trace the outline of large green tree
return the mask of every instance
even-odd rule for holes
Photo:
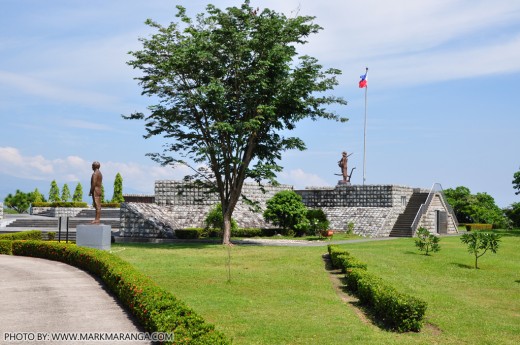
[[[307,225],[307,217],[306,219],[307,210],[306,206],[303,204],[301,196],[290,190],[282,191],[275,194],[272,198],[267,201],[265,210],[263,216],[265,220],[271,222],[277,226],[279,226],[285,231],[289,229],[291,230],[295,230],[296,234],[301,235],[305,229],[305,225]]]
[[[268,9],[253,9],[247,0],[241,6],[221,10],[212,5],[207,5],[207,13],[199,14],[194,21],[187,16],[184,8],[178,6],[177,20],[165,27],[149,19],[145,22],[156,31],[151,37],[140,39],[144,49],[129,53],[134,57],[128,64],[144,73],[138,79],[144,94],[159,101],[149,107],[149,114],[135,113],[124,118],[145,120],[146,138],[160,135],[171,140],[162,153],[148,154],[162,165],[176,164],[204,164],[208,169],[194,173],[193,177],[211,184],[220,197],[224,221],[223,244],[230,244],[230,228],[232,214],[240,197],[244,180],[249,177],[259,182],[273,181],[281,168],[278,163],[284,151],[290,149],[305,150],[305,143],[298,137],[284,137],[301,120],[308,118],[315,120],[320,118],[342,121],[347,120],[326,109],[329,104],[347,104],[343,99],[326,93],[337,85],[338,69],[324,69],[314,57],[298,55],[296,48],[321,29],[310,16],[296,16],[291,18]]]
[[[459,222],[464,223],[487,223],[495,225],[497,227],[506,227],[507,221],[503,211],[497,206],[493,197],[486,193],[472,194],[468,187],[460,186],[453,189],[446,189],[444,192],[449,203],[453,208]]]

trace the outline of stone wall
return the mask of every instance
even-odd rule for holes
[[[354,223],[354,232],[367,237],[388,237],[398,217],[404,211],[413,192],[430,192],[427,190],[395,185],[357,185],[349,186],[341,185],[336,187],[322,188],[313,187],[296,191],[302,198],[305,205],[310,208],[322,208],[330,222],[330,228],[337,231],[346,231],[349,223]],[[131,237],[175,237],[175,230],[193,227],[204,227],[204,219],[212,207],[219,203],[218,196],[205,188],[197,187],[187,187],[183,181],[162,180],[155,183],[155,204],[137,203],[124,203],[121,208],[121,235]],[[252,211],[250,206],[242,200],[238,202],[233,216],[239,227],[270,228],[271,224],[265,222],[262,215],[267,201],[276,193],[283,190],[293,190],[291,185],[265,186],[265,193],[255,184],[244,184],[243,193],[247,198],[258,203],[260,210],[256,212]],[[423,217],[422,226],[431,227],[432,217],[436,215],[436,210],[446,210],[443,199],[434,199],[430,205],[428,211]],[[449,217],[449,232],[457,232],[456,227]]]
[[[349,186],[345,185],[339,185],[334,188],[308,188],[304,190],[296,190],[296,193],[302,196],[303,202],[307,207],[313,208],[336,207],[375,207],[379,208],[394,207],[399,207],[403,206],[403,199],[407,201],[413,193],[414,189],[409,187],[393,185],[353,185]]]
[[[220,202],[218,194],[210,192],[208,188],[196,186],[196,187],[187,186],[183,181],[161,180],[155,182],[155,202],[159,205],[174,205],[178,206],[183,205],[203,205],[214,206]],[[286,185],[273,186],[269,185],[263,187],[265,194],[257,184],[252,184],[244,183],[241,193],[251,200],[257,202],[261,205],[265,205],[266,201],[272,197],[276,193],[283,190],[293,190],[292,186]]]
[[[444,200],[440,194],[436,193],[433,198],[428,208],[421,218],[419,222],[419,227],[423,227],[427,229],[430,233],[437,233],[437,212],[435,211],[447,212],[448,222],[448,233],[458,233],[456,217],[454,219],[454,215],[448,212],[448,208]]]
[[[175,230],[195,227],[202,228],[205,226],[204,221],[206,216],[214,205],[161,205],[145,203],[123,203],[121,206],[121,212],[120,235],[124,237],[175,238]],[[233,217],[240,228],[268,228],[272,226],[263,220],[262,212],[253,212],[247,205],[241,204],[237,204]]]
[[[354,225],[353,233],[369,237],[387,237],[389,234],[398,216],[403,210],[403,208],[381,207],[324,207],[322,208],[330,222],[330,229],[342,232],[348,230],[348,224],[352,222]]]
[[[175,238],[175,229],[180,228],[172,217],[168,210],[161,206],[155,204],[145,203],[122,203],[120,209],[121,218],[120,219],[120,236],[125,237],[158,238]]]
[[[35,215],[39,215],[51,217],[71,217],[69,218],[75,217],[83,210],[89,208],[80,208],[60,207],[32,207],[30,210],[30,214]]]

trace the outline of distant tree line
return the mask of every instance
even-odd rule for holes
[[[480,193],[472,194],[469,188],[462,186],[451,189],[446,189],[444,192],[448,201],[453,208],[457,218],[460,223],[482,223],[493,224],[493,228],[520,228],[520,202],[515,202],[508,207],[503,209],[497,206],[493,197],[486,193]],[[516,195],[520,195],[520,170],[513,174],[512,184]]]
[[[27,212],[31,204],[38,202],[82,202],[83,200],[83,186],[78,182],[73,194],[71,195],[69,187],[67,183],[64,184],[60,193],[60,188],[55,180],[52,180],[47,200],[44,195],[39,192],[38,188],[31,192],[26,193],[17,189],[14,194],[8,194],[4,200],[4,206],[18,213],[23,213]],[[114,182],[113,196],[111,200],[105,200],[104,193],[104,188],[102,185],[102,203],[119,203],[124,202],[123,193],[123,180],[121,175],[117,172]]]

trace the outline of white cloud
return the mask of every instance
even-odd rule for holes
[[[259,5],[283,11],[289,16],[300,6],[299,14],[316,16],[316,22],[324,28],[317,36],[311,37],[308,45],[301,47],[302,52],[318,57],[322,63],[342,69],[344,73],[342,83],[355,85],[365,66],[370,67],[369,78],[373,85],[413,85],[502,73],[515,73],[520,71],[520,33],[517,24],[520,20],[520,2],[511,0],[490,1],[454,0],[399,0],[384,2],[377,0],[355,1],[335,1],[319,2],[307,0],[280,1],[262,1]]]
[[[316,187],[326,186],[330,186],[330,184],[322,178],[315,174],[311,174],[306,172],[301,169],[295,169],[284,172],[278,174],[278,181],[283,184],[288,184],[294,186],[294,188],[299,189],[311,186]]]
[[[4,84],[10,88],[14,88],[31,95],[61,102],[67,102],[96,107],[103,105],[113,104],[116,100],[116,98],[99,92],[93,91],[82,90],[78,87],[73,88],[43,79],[21,74],[4,71],[0,71],[0,84]]]
[[[77,156],[69,156],[64,158],[54,159],[48,159],[40,155],[34,156],[24,156],[17,148],[9,147],[0,147],[0,159],[3,163],[0,167],[0,174],[5,174],[11,176],[33,180],[48,181],[56,180],[58,184],[72,182],[85,182],[90,183],[91,165],[93,163]],[[149,166],[131,162],[127,163],[109,161],[107,162],[101,162],[101,170],[103,174],[105,183],[105,189],[110,190],[109,185],[113,180],[118,172],[123,176],[125,188],[129,188],[147,193],[153,193],[154,185],[155,180],[164,179],[181,179],[191,171],[188,168],[181,166],[175,168],[158,166]]]

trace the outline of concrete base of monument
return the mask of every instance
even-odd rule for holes
[[[111,250],[111,236],[112,234],[110,225],[98,224],[82,224],[77,226],[76,231],[76,245],[79,246],[88,247],[103,250]]]
[[[338,185],[350,186],[351,184],[351,183],[346,181],[340,180],[338,181]]]

